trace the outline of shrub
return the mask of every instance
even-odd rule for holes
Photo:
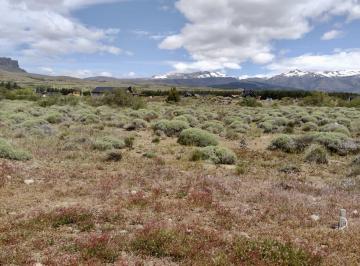
[[[246,133],[250,128],[251,127],[247,124],[245,124],[241,121],[238,120],[233,122],[229,125],[229,128],[233,130],[238,133]]]
[[[199,123],[199,122],[196,117],[193,116],[188,114],[183,114],[185,115],[178,116],[173,119],[174,120],[179,120],[187,122],[191,127],[196,127]]]
[[[307,266],[314,265],[321,265],[321,257],[313,255],[309,252],[304,251],[304,250],[297,248],[290,244],[283,244],[279,242],[272,240],[255,240],[242,238],[237,240],[234,246],[235,260],[237,261],[237,265],[297,265]]]
[[[223,132],[224,130],[224,128],[221,122],[213,120],[214,121],[210,121],[206,122],[202,125],[202,129],[210,132],[214,134],[219,134]]]
[[[307,132],[310,131],[317,131],[318,127],[315,123],[312,122],[308,122],[306,123],[302,126],[302,130]]]
[[[189,128],[189,124],[187,122],[179,120],[160,120],[153,124],[152,127],[154,131],[160,131],[165,133],[168,137],[177,136],[185,129],[187,129]]]
[[[176,88],[171,88],[168,93],[168,95],[166,99],[167,102],[179,102],[181,99],[180,95]]]
[[[344,134],[348,136],[352,135],[351,134],[349,130],[346,126],[336,123],[330,123],[332,124],[328,124],[322,127],[320,130],[324,132],[335,132]]]
[[[181,132],[178,139],[178,143],[183,145],[192,146],[204,147],[209,146],[215,146],[219,143],[218,142],[217,138],[212,134],[206,131],[196,128],[191,128],[185,130]]]
[[[40,136],[47,135],[53,135],[55,131],[53,128],[46,120],[40,119],[36,118],[38,119],[30,119],[24,122],[17,126],[17,128],[22,130],[26,130],[24,133],[28,135],[36,135]]]
[[[63,122],[63,116],[59,113],[51,113],[47,115],[45,119],[46,119],[46,121],[52,124],[57,124]]]
[[[239,175],[243,175],[247,173],[248,171],[248,163],[241,161],[242,162],[238,162],[236,166],[236,173]]]
[[[145,120],[141,119],[136,119],[132,120],[129,124],[125,125],[125,127],[124,128],[129,131],[137,130],[142,129],[143,129],[147,128],[148,124]]]
[[[327,164],[328,162],[327,153],[326,149],[323,146],[316,144],[310,146],[305,155],[305,161],[307,162],[321,164]]]
[[[308,96],[303,99],[302,104],[302,105],[309,106],[335,106],[335,100],[326,93],[320,92],[313,92],[311,96]]]
[[[59,106],[69,105],[74,106],[80,103],[80,99],[79,97],[71,96],[48,96],[50,97],[40,98],[42,99],[38,101],[38,105],[42,107],[47,107],[55,105],[61,105]]]
[[[122,155],[120,152],[116,151],[111,151],[107,153],[105,157],[105,161],[110,162],[116,162],[121,161],[123,156]]]
[[[102,138],[97,140],[92,143],[92,147],[94,150],[98,150],[103,151],[111,149],[121,149],[126,147],[126,145],[124,141],[122,140],[116,139],[112,137],[104,137]]]
[[[136,110],[144,108],[146,105],[142,98],[138,97],[126,92],[126,91],[122,89],[118,89],[111,92],[109,92],[104,95],[95,101],[99,101],[92,104],[104,104],[116,106],[121,107],[129,107]]]
[[[245,97],[245,99],[244,97],[240,103],[238,103],[242,106],[253,107],[262,107],[262,106],[261,102],[258,102],[255,98],[249,97]]]
[[[304,145],[295,138],[287,135],[283,135],[278,137],[272,141],[269,147],[270,150],[280,150],[287,153],[296,153],[300,152],[304,149]]]
[[[230,165],[235,164],[237,158],[234,152],[228,149],[223,147],[210,146],[200,149],[196,149],[193,153],[191,157],[192,162],[193,161],[204,160],[209,160],[216,164],[226,164]]]
[[[0,158],[8,159],[13,160],[23,161],[30,160],[32,157],[28,152],[18,149],[15,148],[11,145],[5,140],[0,138]]]
[[[124,141],[125,142],[125,146],[130,149],[133,149],[135,138],[132,136],[128,136],[130,137],[126,137]]]
[[[265,121],[259,124],[258,123],[258,128],[259,128],[263,129],[264,133],[274,133],[278,131],[279,129],[279,128],[275,123],[274,124],[272,120],[267,120],[269,121]]]

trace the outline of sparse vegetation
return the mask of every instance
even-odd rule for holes
[[[233,91],[222,91],[183,97],[178,105],[166,103],[168,90],[162,90],[151,99],[126,93],[130,101],[140,99],[146,103],[140,108],[128,103],[105,102],[109,95],[94,97],[88,96],[76,97],[77,104],[71,104],[72,95],[49,96],[35,100],[10,100],[2,97],[0,110],[0,265],[102,265],[106,264],[123,265],[270,265],[359,265],[360,259],[357,248],[360,238],[355,232],[359,231],[357,199],[360,187],[360,171],[358,155],[360,151],[360,112],[357,108],[339,107],[340,99],[329,96],[336,107],[303,106],[301,97],[308,96],[308,91],[297,94],[300,99],[286,99],[284,92],[268,92],[272,100],[257,100],[263,107],[241,106]],[[348,210],[349,227],[340,234],[330,226],[337,223],[339,208]],[[56,97],[70,97],[62,103]],[[316,223],[311,217],[315,214],[320,218]],[[49,101],[41,107],[41,101]]]

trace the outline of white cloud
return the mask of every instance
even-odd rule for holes
[[[330,31],[329,31],[323,34],[322,38],[321,39],[325,41],[331,40],[341,37],[343,34],[343,32],[339,30],[332,30]]]
[[[246,61],[251,61],[257,64],[267,64],[275,58],[272,41],[285,39],[294,40],[301,38],[307,33],[311,31],[316,24],[335,16],[345,16],[349,20],[360,18],[360,0],[300,0],[296,1],[282,0],[224,0],[220,1],[214,0],[180,0],[175,4],[179,11],[186,17],[188,21],[179,34],[171,35],[164,39],[158,47],[171,50],[182,48],[186,49],[190,54],[194,63],[176,63],[173,67],[183,69],[192,69],[198,65],[202,67],[206,65],[211,69],[217,68],[237,68]]]
[[[307,71],[326,71],[345,70],[349,70],[360,69],[360,49],[355,49],[353,50],[339,50],[335,51],[331,54],[307,54],[296,57],[288,58],[279,61],[271,64],[266,67],[274,74],[284,72],[291,70],[299,69]]]
[[[2,0],[0,3],[0,50],[4,53],[10,53],[16,50],[28,56],[50,56],[74,53],[105,53],[118,54],[122,52],[121,49],[111,44],[114,35],[118,33],[118,29],[105,29],[91,28],[84,25],[71,16],[71,11],[88,5],[118,1],[116,0],[30,0]]]

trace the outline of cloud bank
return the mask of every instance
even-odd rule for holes
[[[162,49],[167,49],[171,50],[183,48],[188,51],[192,58],[192,62],[177,62],[172,66],[179,71],[190,71],[196,68],[203,70],[208,69],[239,69],[242,63],[250,61],[256,64],[268,64],[276,61],[276,53],[273,49],[272,42],[278,40],[294,40],[302,38],[305,34],[311,31],[316,24],[335,16],[344,16],[347,21],[360,18],[360,0],[300,0],[296,1],[282,0],[224,0],[220,1],[212,0],[179,0],[176,4],[177,9],[186,17],[188,21],[179,34],[169,36],[163,40],[159,46]],[[328,33],[324,38],[329,39],[337,37],[338,33]]]
[[[76,53],[83,53],[87,54],[96,53],[104,53],[119,54],[123,51],[118,47],[111,44],[112,37],[119,31],[115,29],[104,29],[92,28],[84,25],[71,16],[71,11],[91,5],[113,2],[117,0],[2,0],[0,3],[0,50],[5,54],[17,51],[26,56],[52,56]]]

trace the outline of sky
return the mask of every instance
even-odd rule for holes
[[[0,0],[0,56],[13,58],[19,60],[21,66],[29,72],[51,75],[66,75],[83,78],[93,76],[108,76],[120,78],[138,78],[173,72],[220,71],[230,76],[246,77],[259,76],[269,76],[295,69],[307,71],[327,71],[360,69],[360,0],[189,0]]]

